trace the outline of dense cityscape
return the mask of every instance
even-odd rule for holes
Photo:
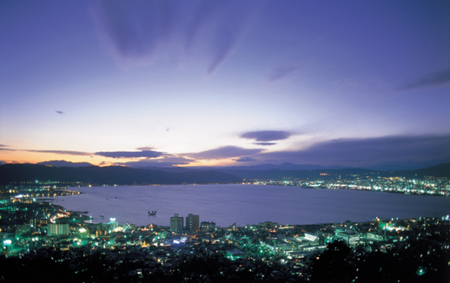
[[[340,179],[334,180],[332,179],[328,181],[322,180],[313,180],[315,181],[303,180],[253,180],[248,183],[262,185],[300,186],[307,188],[340,189],[375,191],[396,193],[413,194],[435,195],[446,196],[450,196],[450,181],[446,178],[437,178],[429,176],[423,179],[407,179],[404,177],[377,177],[375,178],[367,176],[360,178],[359,175],[354,175],[353,178]]]
[[[62,182],[36,182],[32,184],[12,185],[2,188],[0,204],[2,259],[2,266],[11,266],[11,272],[4,272],[0,280],[8,281],[19,277],[25,280],[32,278],[30,273],[16,274],[13,267],[20,265],[33,272],[42,267],[39,263],[46,262],[61,271],[55,281],[63,278],[69,282],[137,282],[157,281],[188,282],[223,282],[231,280],[241,282],[263,281],[284,282],[330,282],[331,278],[340,278],[339,282],[371,282],[375,278],[381,282],[447,282],[450,269],[450,220],[448,215],[437,218],[399,219],[382,219],[376,218],[369,222],[324,223],[312,225],[293,225],[271,222],[265,222],[239,227],[234,224],[228,227],[219,227],[213,222],[200,222],[201,215],[179,215],[175,213],[170,219],[170,226],[161,226],[154,224],[139,226],[129,223],[121,225],[113,218],[101,223],[95,223],[81,211],[68,211],[63,207],[52,203],[54,197],[80,193],[69,189]],[[398,192],[424,193],[448,196],[448,181],[443,179],[429,179],[420,181],[406,180],[402,178],[384,178],[369,184],[367,180],[332,182],[319,181],[300,183],[293,181],[265,181],[253,180],[254,184],[306,185],[310,187],[364,189],[388,191],[394,186]],[[150,210],[148,215],[158,213]]]

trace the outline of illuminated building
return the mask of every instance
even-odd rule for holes
[[[69,235],[70,231],[70,229],[69,224],[55,224],[51,223],[47,225],[47,235],[52,236]]]
[[[173,232],[177,233],[181,231],[183,228],[183,224],[184,220],[183,217],[179,217],[178,214],[175,214],[173,218],[172,216],[170,219],[170,231]]]
[[[80,228],[78,231],[79,237],[80,238],[84,239],[89,237],[90,236],[90,232],[89,229],[82,227],[84,228]]]
[[[210,230],[214,230],[216,225],[215,224],[214,222],[201,222],[201,230],[204,231]]]
[[[118,222],[117,223],[116,218],[110,218],[110,222],[109,222],[105,224],[104,225],[108,233],[110,233],[119,227]]]
[[[188,214],[188,215],[186,218],[186,229],[188,230],[195,231],[199,230],[199,215]]]

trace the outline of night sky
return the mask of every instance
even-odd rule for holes
[[[309,0],[225,1],[45,1],[0,1],[0,163],[34,163],[51,160],[91,163],[95,165],[164,166],[239,166],[284,163],[368,167],[386,164],[422,167],[450,161],[450,1],[436,1],[313,1]]]

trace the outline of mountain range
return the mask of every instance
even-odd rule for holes
[[[55,167],[46,165],[30,164],[8,164],[0,165],[0,184],[4,185],[14,182],[33,182],[37,180],[45,181],[49,180],[65,182],[74,182],[79,181],[87,183],[106,184],[171,184],[194,183],[233,183],[240,182],[244,179],[274,179],[281,180],[288,178],[311,179],[327,179],[352,176],[387,177],[398,176],[410,178],[421,178],[425,176],[444,177],[450,178],[450,162],[417,170],[391,171],[386,171],[358,168],[343,168],[337,169],[325,168],[310,170],[282,170],[278,169],[258,170],[245,170],[240,167],[210,170],[193,170],[189,168],[175,168],[170,170],[150,169],[138,169],[126,167],[112,166],[108,167],[88,166],[81,165],[75,168],[73,163],[70,167]]]
[[[263,171],[270,170],[306,170],[341,169],[350,168],[347,166],[341,166],[337,165],[329,166],[325,166],[309,164],[300,164],[284,163],[279,165],[267,164],[244,166],[215,166],[203,167],[199,166],[193,167],[133,167],[130,168],[144,169],[161,170],[171,172],[183,172],[197,170],[217,170],[221,171],[238,170]],[[431,167],[437,164],[428,162],[419,163],[415,162],[410,165],[391,163],[386,163],[374,165],[366,167],[361,167],[361,169],[388,171],[399,171],[412,170]],[[37,165],[50,165],[56,167],[79,167],[96,166],[87,162],[71,162],[63,160],[51,160],[53,161],[48,161],[37,163]]]

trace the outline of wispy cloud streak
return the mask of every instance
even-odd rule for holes
[[[267,81],[269,82],[273,82],[281,79],[296,71],[298,68],[299,70],[299,66],[295,66],[289,65],[291,66],[282,66],[274,69],[269,73]]]
[[[402,87],[398,89],[400,90],[407,90],[424,87],[444,84],[450,82],[450,69],[446,70],[433,73],[418,79],[415,81],[406,84]]]
[[[267,142],[279,140],[284,140],[289,138],[292,134],[291,132],[285,131],[254,131],[250,132],[247,132],[240,135],[241,138],[249,139],[253,139],[258,142]],[[261,143],[258,145],[270,145],[272,144],[265,143]]]
[[[262,151],[262,149],[247,149],[239,147],[233,146],[223,146],[225,147],[221,147],[214,149],[196,153],[190,153],[182,154],[180,155],[191,157],[191,158],[208,160],[215,159],[223,159],[227,158],[238,157],[246,155],[250,155],[258,153]]]
[[[216,24],[215,38],[213,40],[211,48],[212,59],[207,70],[207,76],[210,76],[236,49],[242,41],[252,15],[256,11],[258,7],[252,3],[240,1],[221,1],[218,7],[220,13],[217,14],[218,18],[215,20]]]
[[[148,151],[139,151],[135,152],[127,151],[105,152],[96,152],[95,155],[106,157],[115,158],[138,158],[142,157],[149,158],[155,158],[164,155],[164,153],[155,151],[151,151],[147,150]]]
[[[257,161],[256,159],[249,157],[240,157],[242,158],[234,159],[233,159],[234,161],[241,162],[246,162]]]
[[[92,153],[76,151],[57,150],[24,150],[28,152],[44,153],[48,153],[64,155],[69,155],[84,156],[88,156],[92,155]]]
[[[264,146],[269,146],[274,145],[277,143],[269,142],[255,142],[252,144]]]
[[[154,158],[166,155],[165,153],[160,152],[151,150],[129,151],[124,151],[102,152],[95,152],[95,153],[75,151],[59,150],[23,150],[29,152],[44,153],[48,153],[62,155],[88,156],[93,156],[93,155],[106,157],[111,158]]]
[[[14,151],[14,149],[7,148],[9,147],[6,145],[0,144],[0,150],[9,151]]]
[[[141,157],[152,158],[158,157],[164,155],[164,153],[158,151],[148,150],[142,150],[140,151],[104,151],[96,152],[95,155],[114,158],[137,158]]]
[[[127,166],[136,168],[153,167],[172,167],[178,165],[186,165],[194,161],[194,160],[181,157],[163,157],[165,158],[153,159],[146,159],[135,161],[128,162],[114,163],[114,165],[116,165]]]
[[[160,0],[150,1],[113,1],[99,0],[92,5],[91,12],[100,40],[121,64],[130,67],[150,65],[154,60],[156,51],[173,43],[186,53],[196,44],[209,46],[209,62],[206,69],[206,75],[210,76],[233,52],[241,42],[252,18],[260,8],[261,4],[248,1],[216,1],[202,0],[194,2]]]
[[[103,42],[115,56],[119,60],[128,65],[146,65],[152,62],[154,53],[157,47],[167,41],[171,33],[173,22],[171,1],[97,1],[91,8],[91,13],[93,16],[99,36]]]

